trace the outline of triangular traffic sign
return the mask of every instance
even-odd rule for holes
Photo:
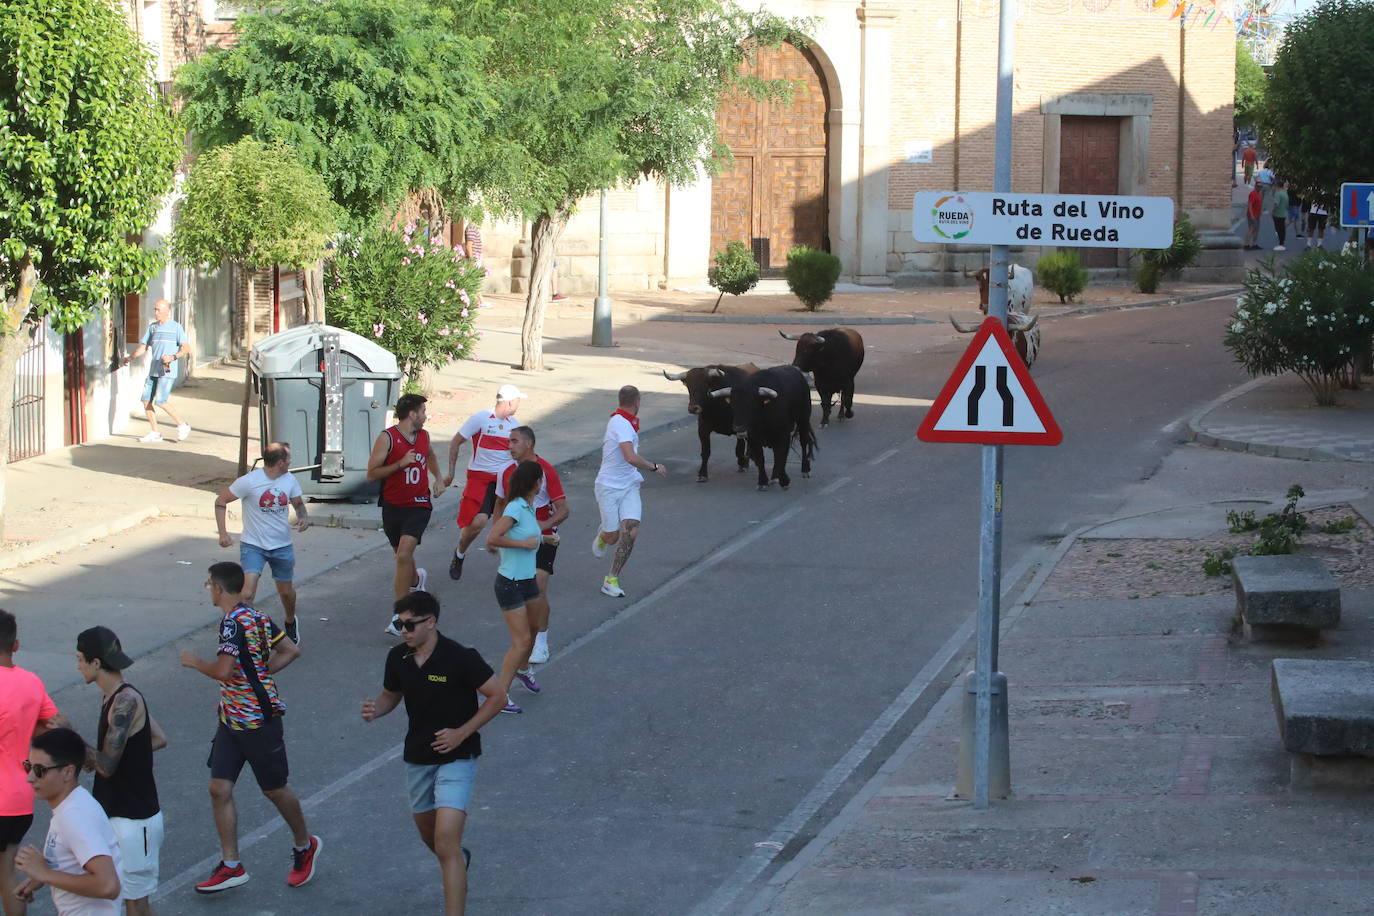
[[[961,359],[917,430],[917,436],[921,441],[993,444],[1056,445],[1062,441],[1062,434],[1003,325],[997,318],[989,317],[982,323]]]

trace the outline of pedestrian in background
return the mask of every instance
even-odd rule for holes
[[[1284,181],[1280,179],[1276,181],[1271,203],[1271,215],[1277,236],[1278,243],[1273,250],[1278,251],[1285,251],[1287,218],[1289,206],[1289,195]]]
[[[479,730],[498,714],[507,694],[480,653],[439,633],[440,604],[430,593],[421,591],[409,594],[394,604],[395,622],[404,642],[392,648],[386,657],[382,689],[376,698],[362,701],[361,716],[366,723],[389,714],[403,698],[408,722],[403,751],[412,816],[423,843],[436,855],[441,867],[446,916],[461,916],[466,908],[468,851],[461,844],[481,747]]]
[[[15,865],[29,878],[17,889],[17,896],[27,904],[42,887],[49,886],[58,916],[119,916],[121,889],[119,876],[120,856],[116,836],[101,806],[77,781],[86,757],[86,745],[77,733],[66,727],[51,729],[33,738],[24,767],[32,793],[50,806],[52,812],[43,851],[29,845],[19,850]]]
[[[1324,241],[1324,237],[1328,216],[1328,212],[1325,206],[1317,202],[1312,202],[1309,208],[1307,232],[1307,247],[1313,247],[1322,248]]]
[[[625,592],[620,584],[619,576],[634,547],[642,517],[640,490],[643,478],[639,470],[648,470],[666,477],[666,467],[647,460],[638,454],[640,393],[634,386],[623,386],[618,393],[618,407],[608,421],[603,440],[601,465],[594,485],[601,521],[592,549],[594,556],[602,558],[610,546],[616,547],[609,573],[603,580],[602,593],[611,597],[625,597]]]
[[[168,402],[178,371],[178,360],[190,353],[189,340],[183,327],[171,318],[171,304],[166,298],[157,300],[154,306],[154,321],[145,333],[134,353],[124,358],[123,365],[127,365],[146,351],[151,351],[150,363],[142,394],[142,400],[150,429],[139,441],[147,443],[163,441],[163,435],[159,432],[155,407],[160,407],[176,425],[178,441],[185,440],[191,432],[191,426],[184,422]]]
[[[295,560],[287,506],[295,507],[296,531],[305,532],[310,522],[299,483],[290,472],[291,453],[289,443],[273,442],[262,451],[262,466],[235,480],[217,496],[214,504],[221,548],[233,546],[226,526],[227,506],[236,500],[243,500],[243,521],[240,542],[240,562],[246,576],[242,602],[253,606],[262,570],[269,566],[284,613],[284,628],[287,635],[295,644],[300,645],[300,631],[296,613],[297,594],[293,584]]]
[[[1241,157],[1243,169],[1243,183],[1247,186],[1251,185],[1253,177],[1258,160],[1258,156],[1254,143],[1246,142],[1242,150]]]
[[[245,762],[251,767],[262,794],[274,805],[292,833],[292,864],[287,877],[288,886],[300,887],[313,878],[322,840],[309,832],[297,795],[288,787],[289,769],[281,717],[286,713],[273,676],[299,657],[299,650],[269,617],[240,601],[244,585],[244,572],[238,563],[222,562],[211,565],[205,586],[213,605],[220,611],[219,644],[214,661],[203,660],[190,651],[181,652],[181,665],[198,671],[219,684],[218,722],[207,763],[210,770],[209,790],[222,859],[208,878],[194,886],[197,893],[216,893],[247,883],[250,876],[240,860],[234,788]]]
[[[1304,207],[1303,199],[1296,190],[1289,187],[1289,205],[1287,217],[1288,224],[1292,229],[1296,238],[1305,238],[1303,219]]]
[[[96,744],[87,748],[88,763],[96,770],[92,793],[109,820],[120,854],[119,877],[127,916],[152,916],[150,897],[158,887],[160,850],[165,832],[154,774],[153,752],[166,746],[166,739],[148,710],[144,696],[123,678],[123,672],[134,663],[123,651],[116,633],[101,625],[84,630],[77,636],[76,666],[86,684],[95,683],[103,694]]]
[[[1247,198],[1247,207],[1246,211],[1247,227],[1244,246],[1244,250],[1259,250],[1258,237],[1260,229],[1260,221],[1263,210],[1263,196],[1256,186],[1251,185]]]
[[[468,549],[485,528],[494,511],[497,477],[509,461],[510,431],[520,424],[514,417],[526,395],[514,384],[502,384],[497,391],[493,409],[478,411],[464,421],[450,443],[445,484],[452,484],[462,444],[471,441],[472,450],[456,521],[460,533],[449,568],[450,579],[457,580],[461,578]]]
[[[532,693],[539,693],[541,688],[527,669],[537,630],[537,622],[528,605],[540,597],[536,575],[536,551],[546,541],[557,544],[558,535],[543,535],[533,504],[543,484],[543,469],[537,461],[527,460],[517,466],[509,482],[509,497],[488,538],[488,544],[500,551],[500,563],[494,585],[495,597],[511,636],[511,644],[503,659],[499,681],[506,690],[516,678]],[[508,698],[503,712],[520,713],[522,709]]]
[[[20,646],[17,634],[17,620],[13,614],[0,608],[0,907],[6,916],[22,916],[26,905],[16,896],[18,884],[14,871],[16,857],[21,841],[32,824],[35,794],[26,778],[24,764],[33,738],[47,730],[67,726],[67,720],[61,716],[39,677],[15,664],[14,657]]]

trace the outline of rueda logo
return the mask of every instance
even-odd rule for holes
[[[931,227],[940,237],[952,241],[962,239],[970,233],[973,227],[973,214],[968,200],[962,195],[954,194],[939,198],[930,211]]]

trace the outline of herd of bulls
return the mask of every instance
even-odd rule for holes
[[[743,473],[752,461],[757,468],[759,490],[766,490],[773,479],[785,490],[791,484],[785,466],[792,441],[800,445],[802,477],[808,477],[817,441],[812,427],[809,373],[820,396],[822,412],[821,427],[828,425],[834,397],[838,394],[837,418],[853,418],[854,379],[864,360],[864,343],[859,332],[846,328],[835,328],[815,333],[782,336],[797,343],[793,363],[761,369],[751,363],[740,365],[710,365],[673,373],[663,370],[666,379],[682,381],[688,390],[688,411],[697,416],[702,458],[697,481],[707,482],[711,434],[735,436],[737,468]],[[771,475],[766,468],[765,448],[774,452]]]

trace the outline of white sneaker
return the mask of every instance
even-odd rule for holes
[[[146,443],[159,442],[163,441],[163,435],[158,431],[151,431],[138,439],[139,442]]]
[[[592,547],[592,552],[595,557],[600,558],[604,558],[608,546],[602,537],[602,533],[598,532],[594,540]]]
[[[189,424],[185,423],[180,423],[177,428],[177,437],[178,441],[183,441],[188,438],[191,432],[191,428]]]
[[[541,632],[537,634],[535,644],[532,650],[530,658],[530,662],[534,664],[542,664],[547,662],[550,656],[547,639],[547,632]]]
[[[420,591],[425,591],[427,583],[427,569],[417,567],[416,571],[417,577],[417,584],[411,588],[411,592]]]
[[[401,631],[395,626],[394,622],[389,622],[387,626],[384,628],[384,632],[395,637],[401,637],[402,635]]]
[[[618,577],[605,576],[600,592],[611,597],[624,597],[626,593],[619,585]]]
[[[1275,251],[1286,251],[1286,247],[1283,245],[1277,245],[1272,249]]]

